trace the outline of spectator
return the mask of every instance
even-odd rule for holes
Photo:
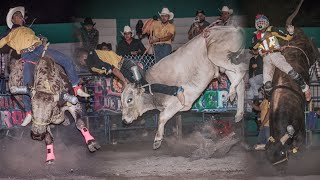
[[[142,54],[144,53],[146,49],[140,40],[133,38],[134,34],[129,26],[125,26],[124,29],[124,31],[120,33],[125,37],[119,43],[117,49],[117,54],[122,56],[129,55],[137,55]]]
[[[138,21],[136,25],[136,35],[137,35],[139,40],[141,40],[143,36],[142,31],[143,33],[142,29],[144,24],[143,24],[142,20],[138,20]]]
[[[251,104],[251,105],[256,111],[260,111],[260,123],[261,121],[260,129],[258,137],[258,144],[255,145],[255,150],[264,150],[269,137],[270,137],[269,118],[269,101],[267,98],[267,96],[264,91],[262,87],[261,89],[262,93],[264,96],[264,98],[260,105],[258,106],[254,104]]]
[[[96,23],[93,22],[92,19],[87,17],[83,20],[85,21],[81,23],[81,27],[82,26],[77,34],[77,38],[79,39],[80,43],[80,47],[85,49],[88,51],[94,50],[96,48],[99,41],[99,31],[93,27]]]
[[[97,45],[97,49],[100,50],[104,50],[111,51],[112,50],[112,46],[111,43],[102,42],[102,43]]]
[[[188,32],[188,39],[190,40],[194,37],[201,33],[206,27],[210,25],[210,23],[205,20],[205,12],[202,10],[197,10],[196,13],[196,17],[193,24],[191,26]]]
[[[254,54],[252,50],[250,51],[253,55],[254,56],[250,59],[249,68],[249,78],[250,90],[249,88],[247,99],[251,100],[254,99],[258,99],[259,97],[259,87],[260,89],[263,85],[263,60],[261,56],[259,54],[255,53]]]
[[[231,16],[233,13],[233,9],[229,9],[229,7],[227,6],[222,6],[224,7],[220,10],[219,10],[221,14],[218,20],[217,20],[212,23],[211,23],[209,27],[214,26],[226,26],[237,25],[235,21],[233,20]]]
[[[161,21],[156,21],[153,27],[153,37],[149,40],[150,44],[154,45],[154,51],[156,62],[158,62],[163,58],[170,54],[172,50],[172,46],[171,45],[175,32],[175,26],[168,22],[174,18],[174,13],[170,12],[168,8],[163,8],[161,13],[158,14],[161,16]]]

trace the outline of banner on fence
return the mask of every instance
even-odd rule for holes
[[[22,120],[25,116],[24,112],[20,110],[20,109],[15,100],[12,99],[12,96],[8,95],[2,95],[4,96],[0,96],[0,126],[10,128],[14,126],[15,125],[20,125],[22,122]]]

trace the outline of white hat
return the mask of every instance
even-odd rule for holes
[[[229,12],[229,14],[232,14],[233,13],[233,9],[229,9],[229,7],[227,6],[223,6],[221,10],[219,9],[220,12]]]
[[[13,14],[19,11],[20,11],[24,19],[25,15],[25,8],[21,6],[17,6],[19,7],[11,8],[10,8],[6,18],[7,26],[11,29],[13,25],[12,18]]]
[[[162,15],[169,15],[169,20],[172,20],[174,18],[174,14],[171,12],[170,12],[168,8],[163,8],[160,14],[159,12],[157,13],[161,16]]]
[[[124,28],[123,32],[120,31],[120,32],[122,35],[123,37],[125,33],[130,33],[128,32],[132,33],[132,38],[134,36],[134,32],[132,31],[131,27],[126,25]]]

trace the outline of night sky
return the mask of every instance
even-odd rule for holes
[[[63,0],[7,0],[1,1],[0,14],[0,25],[6,25],[5,20],[6,15],[10,7],[13,7],[21,5],[26,7],[27,13],[27,24],[30,24],[34,18],[38,18],[35,22],[36,24],[61,23],[72,22],[75,15],[76,9],[81,5],[81,1]],[[300,0],[239,0],[238,3],[240,6],[238,7],[240,14],[247,15],[247,20],[249,28],[254,26],[254,18],[257,13],[263,13],[267,15],[270,19],[272,25],[277,26],[283,26],[287,17],[292,13]],[[297,26],[307,26],[320,27],[320,1],[310,0],[305,0],[299,13],[294,20],[293,24]],[[94,2],[94,0],[89,1]]]

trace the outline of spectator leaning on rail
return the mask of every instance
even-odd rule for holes
[[[252,40],[253,48],[255,52],[260,54],[263,58],[263,80],[264,86],[266,93],[270,95],[272,88],[272,82],[275,66],[279,69],[290,76],[301,88],[302,92],[304,92],[307,101],[310,101],[311,95],[309,87],[306,83],[301,75],[293,69],[293,67],[287,62],[285,58],[281,53],[281,47],[279,43],[277,38],[280,38],[289,41],[293,38],[294,30],[294,26],[290,25],[287,28],[288,34],[283,33],[282,31],[272,26],[269,26],[269,19],[265,16],[260,14],[256,16],[255,22],[255,26],[257,30],[254,35]]]
[[[93,27],[97,24],[93,22],[91,18],[87,17],[84,20],[84,22],[81,22],[81,26],[82,26],[77,33],[77,37],[80,42],[80,47],[85,49],[89,51],[92,50],[94,50],[98,44],[99,40],[99,31]]]
[[[172,40],[174,36],[175,32],[175,26],[168,21],[172,20],[174,17],[174,13],[170,12],[168,8],[163,8],[160,14],[159,12],[160,17],[161,15],[161,21],[156,21],[153,27],[152,32],[153,34],[149,41],[151,43],[150,44],[154,45],[154,51],[156,62],[158,62],[163,58],[170,54],[172,51]]]
[[[48,44],[43,45],[40,38],[36,36],[34,31],[31,28],[24,26],[25,7],[19,7],[11,8],[8,13],[6,18],[7,24],[10,29],[5,36],[1,38],[0,43],[0,48],[7,44],[9,46],[22,56],[22,61],[24,61],[23,74],[23,86],[33,86],[34,69],[37,62],[41,57],[43,53],[45,48],[47,48],[45,52],[48,56],[52,57],[53,60],[64,68],[68,77],[72,84],[75,94],[79,96],[85,97],[89,97],[89,94],[85,93],[78,84],[80,80],[76,72],[72,59],[57,51],[47,47]],[[27,124],[31,122],[32,114],[31,100],[29,95],[23,95],[23,100],[25,108],[26,113],[26,117],[23,121],[22,126],[26,126]],[[10,90],[13,94],[16,90],[17,92],[17,87],[11,87]]]
[[[204,10],[197,10],[196,13],[196,17],[193,24],[191,25],[189,30],[188,33],[188,39],[190,40],[194,37],[201,33],[206,27],[210,25],[210,23],[205,20],[205,14]]]
[[[125,84],[129,82],[133,83],[135,82],[139,84],[144,85],[149,84],[145,79],[142,74],[143,74],[142,69],[138,68],[139,64],[129,59],[124,58],[118,55],[114,51],[96,50],[92,51],[88,53],[88,52],[84,50],[79,52],[81,53],[77,56],[82,59],[78,59],[81,64],[85,64],[94,72],[101,74],[113,74],[121,80]],[[152,92],[161,93],[174,96],[178,96],[177,97],[183,106],[185,99],[183,92],[184,91],[182,87],[170,86],[162,84],[151,84],[150,86]],[[134,74],[138,73],[142,78],[138,80],[134,78]],[[145,87],[146,92],[149,92],[149,86]],[[136,66],[136,71],[131,70]]]
[[[118,55],[124,56],[127,55],[140,55],[144,53],[146,49],[140,40],[134,38],[134,34],[130,27],[129,26],[125,26],[124,29],[123,33],[122,31],[121,33],[124,38],[118,43],[117,51],[116,51]]]
[[[247,99],[251,100],[254,99],[258,99],[259,97],[259,90],[263,85],[263,61],[262,57],[258,54],[257,54],[252,53],[252,49],[251,47],[250,50],[251,48],[250,53],[254,54],[252,55],[254,56],[250,59],[249,68],[249,80],[250,88],[248,92]]]

